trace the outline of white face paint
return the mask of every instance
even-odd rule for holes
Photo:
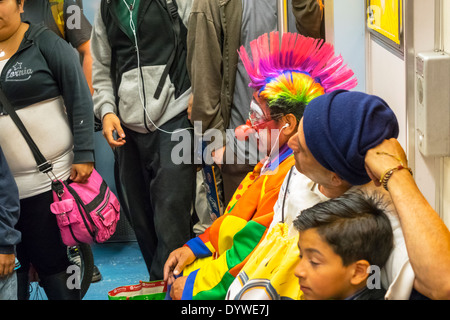
[[[254,127],[265,122],[269,121],[265,115],[263,111],[256,101],[253,98],[250,105],[250,107],[249,120]]]

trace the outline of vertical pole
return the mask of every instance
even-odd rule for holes
[[[283,33],[288,32],[288,21],[287,0],[277,0],[278,16],[278,29],[280,36],[280,38]]]

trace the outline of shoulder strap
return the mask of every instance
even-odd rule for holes
[[[106,25],[107,14],[107,11],[111,2],[111,0],[101,0],[100,7],[99,11],[100,9],[102,19]]]
[[[40,172],[45,173],[52,171],[52,164],[44,157],[35,143],[28,132],[23,123],[15,111],[14,107],[12,106],[2,90],[0,88],[0,101],[5,109],[12,119],[22,134],[29,146],[32,152]]]
[[[178,14],[178,8],[175,0],[161,0],[161,2],[166,2],[162,4],[167,10],[171,19],[173,28],[175,41],[174,40],[175,45],[174,49],[173,49],[165,68],[162,74],[156,90],[154,94],[154,99],[159,99],[161,93],[166,79],[169,72],[172,64],[174,60],[178,45],[179,37],[181,28],[180,23],[180,18]]]

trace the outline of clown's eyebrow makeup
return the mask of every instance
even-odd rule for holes
[[[265,116],[263,111],[260,105],[256,99],[254,98],[252,98],[250,106],[250,112],[254,112],[260,116],[264,117]]]

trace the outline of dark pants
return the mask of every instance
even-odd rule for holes
[[[120,178],[128,207],[130,223],[134,231],[152,281],[163,279],[163,267],[171,251],[184,245],[192,236],[191,212],[194,198],[196,173],[193,163],[175,165],[171,158],[173,147],[180,143],[179,141],[171,141],[171,135],[160,131],[143,134],[124,128],[126,139],[125,145],[116,149]],[[186,114],[182,114],[163,125],[161,129],[171,132],[183,128],[191,127]],[[192,141],[192,130],[188,130]]]
[[[22,233],[22,240],[17,246],[17,257],[21,264],[17,274],[17,295],[19,300],[25,300],[29,298],[29,283],[28,274],[31,263],[39,276],[40,284],[43,288],[49,300],[81,300],[80,289],[71,288],[67,285],[67,281],[71,273],[68,273],[68,268],[71,264],[67,255],[67,246],[63,244],[60,234],[55,215],[50,211],[50,205],[53,201],[52,192],[50,191],[36,196],[21,200],[20,203],[21,208],[20,217],[16,227]]]
[[[17,272],[28,272],[30,262],[38,273],[40,277],[52,275],[62,272],[66,272],[69,265],[71,264],[68,259],[67,252],[67,246],[63,244],[57,224],[55,215],[50,210],[50,205],[53,201],[52,192],[50,191],[36,196],[21,200],[20,203],[21,208],[20,217],[16,227],[22,234],[22,240],[17,246],[17,256],[22,266]]]

